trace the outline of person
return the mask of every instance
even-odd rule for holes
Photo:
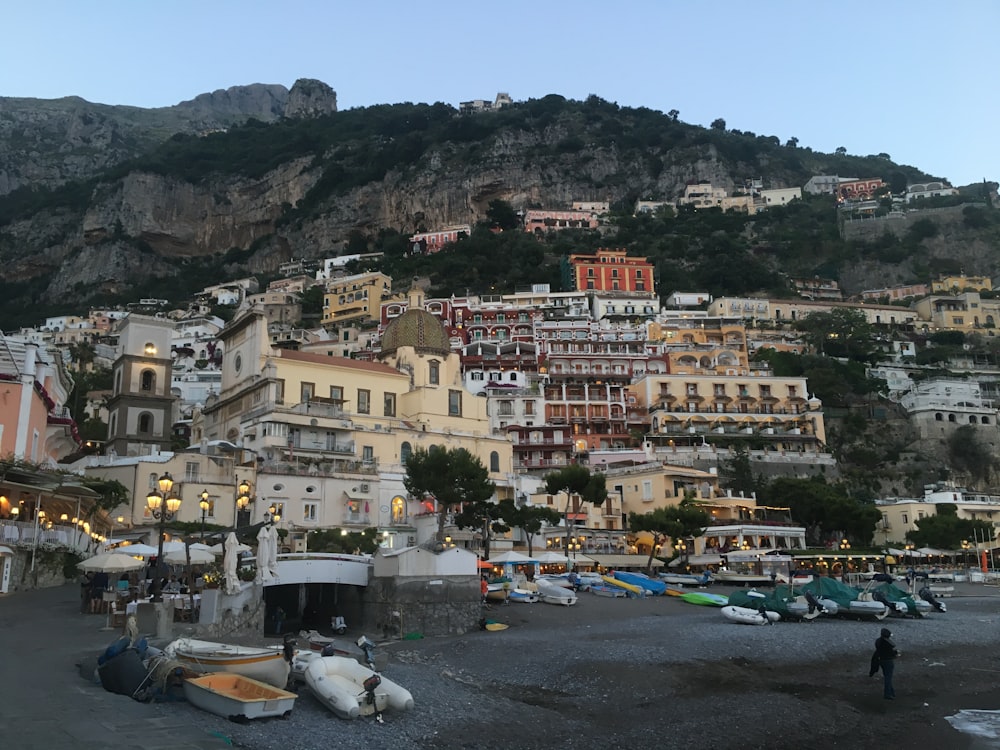
[[[481,578],[481,597],[484,604],[486,601],[488,590],[488,583],[487,579],[484,574]]]
[[[103,571],[97,571],[91,581],[91,613],[96,614],[100,614],[103,606],[103,595],[109,584],[109,577],[107,573]]]
[[[81,579],[81,613],[85,614],[89,612],[91,608],[91,597],[93,574],[90,572],[86,572]]]
[[[893,684],[894,666],[895,659],[901,654],[891,639],[892,633],[888,628],[882,628],[880,636],[875,643],[875,651],[872,658],[873,667],[876,659],[883,674],[883,699],[892,700],[896,697]]]

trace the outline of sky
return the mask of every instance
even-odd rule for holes
[[[840,146],[857,155],[888,153],[896,163],[911,165],[957,186],[1000,177],[996,37],[1000,29],[1000,1],[880,0],[738,2],[730,0],[640,0],[613,2],[540,0],[495,2],[340,0],[23,0],[3,4],[4,41],[0,46],[0,97],[57,98],[74,94],[92,102],[150,107],[168,106],[213,90],[254,83],[281,84],[290,88],[297,78],[319,78],[337,91],[339,109],[398,102],[461,102],[507,92],[517,101],[553,94],[581,100],[592,94],[624,106],[679,111],[682,122],[706,126],[721,117],[729,128],[798,141],[800,146],[831,153]]]

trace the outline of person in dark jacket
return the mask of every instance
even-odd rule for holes
[[[883,674],[883,699],[891,700],[895,698],[895,693],[893,685],[894,663],[900,653],[891,639],[892,634],[890,630],[882,627],[880,636],[875,643],[875,652],[872,659],[877,658]]]

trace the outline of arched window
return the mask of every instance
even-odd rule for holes
[[[408,442],[404,441],[400,447],[400,461],[405,464],[406,462],[412,454],[412,445]]]
[[[982,420],[982,424],[990,424],[989,419],[989,417],[985,416],[983,416],[981,422]]]
[[[976,424],[977,420],[975,415],[970,415],[969,418],[969,423],[972,424]]]
[[[500,463],[499,454],[496,450],[490,453],[490,472],[500,472]]]
[[[428,381],[429,383],[435,385],[439,384],[440,374],[440,363],[436,360],[432,360],[429,362]]]
[[[953,423],[957,421],[956,419],[956,415],[954,414],[949,414],[948,417],[948,421]]]
[[[943,415],[940,413],[935,413],[935,420],[938,421],[943,421]]]
[[[516,381],[517,379],[517,373],[518,372],[514,371],[510,373],[509,374],[509,380],[512,381]]]
[[[403,497],[397,495],[392,500],[391,506],[392,518],[393,523],[397,524],[405,521],[405,502]]]
[[[147,435],[152,432],[153,418],[152,414],[148,412],[144,412],[139,415],[138,422],[138,432],[141,434]]]
[[[143,370],[141,374],[140,387],[142,391],[150,392],[154,390],[155,384],[155,372],[152,370],[146,369],[148,370]]]

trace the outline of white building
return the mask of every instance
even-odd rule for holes
[[[997,430],[997,411],[993,404],[982,397],[980,385],[975,381],[947,378],[937,378],[919,383],[908,392],[900,396],[899,402],[907,411],[922,438],[946,437],[955,429],[964,425],[972,425],[988,431],[991,437]]]
[[[785,188],[769,189],[760,191],[760,198],[768,207],[778,205],[785,205],[793,200],[801,200],[802,194],[802,189],[797,187]]]
[[[930,182],[928,183],[908,185],[906,195],[906,202],[911,203],[917,200],[940,196],[956,195],[959,192],[945,182]]]
[[[667,299],[667,306],[673,308],[698,307],[712,302],[712,296],[706,292],[672,292]]]

